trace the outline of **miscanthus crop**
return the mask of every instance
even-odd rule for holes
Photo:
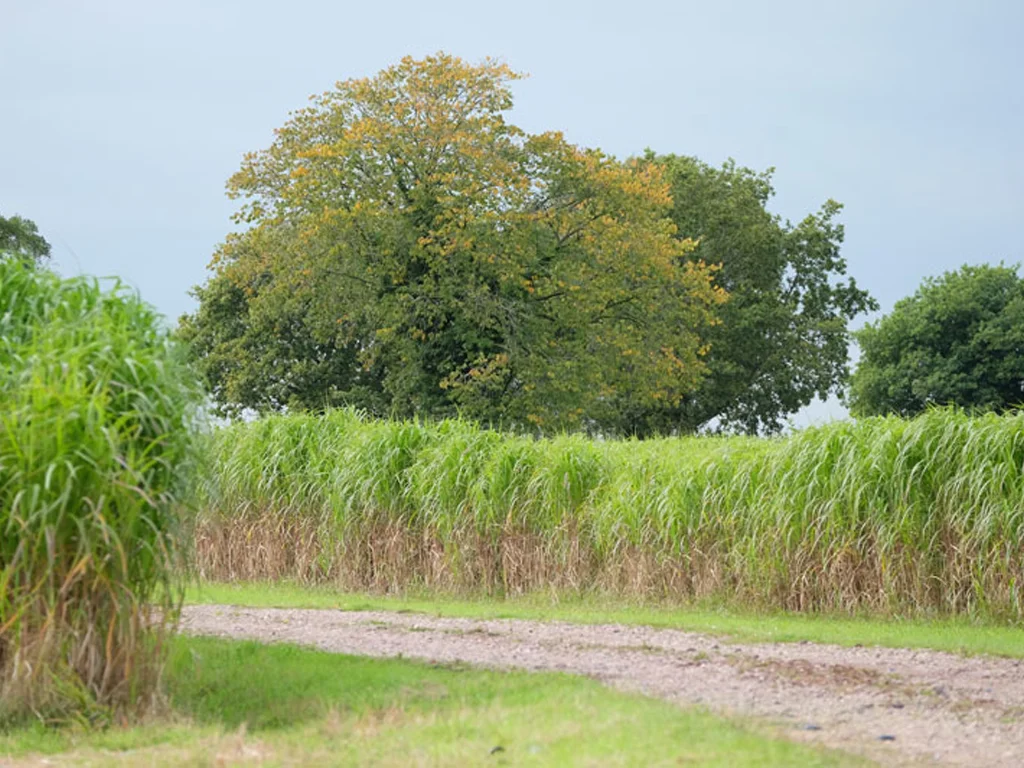
[[[163,631],[179,606],[183,574],[177,506],[192,458],[190,432],[198,396],[194,381],[151,309],[118,285],[106,290],[90,279],[65,280],[12,259],[0,260],[0,722],[27,716],[51,719],[110,720],[150,707],[158,690]]]
[[[913,420],[874,418],[805,430],[784,438],[693,437],[646,440],[595,440],[573,435],[540,440],[503,434],[460,421],[434,423],[375,421],[343,409],[322,415],[274,416],[217,430],[206,447],[210,460],[198,538],[200,566],[209,579],[285,578],[369,589],[427,588],[498,593],[538,590],[603,590],[630,596],[664,599],[720,598],[763,607],[893,613],[990,613],[1019,620],[1023,614],[1018,590],[1024,578],[1024,414],[972,417],[956,410],[935,410]]]

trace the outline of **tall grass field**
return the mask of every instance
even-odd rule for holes
[[[151,309],[118,285],[106,291],[89,279],[64,279],[11,258],[0,260],[0,724],[26,717],[107,721],[150,706],[157,694],[165,626],[179,605],[184,574],[177,507],[191,463],[190,429],[198,399],[194,380]]]
[[[668,600],[723,599],[743,606],[901,615],[979,614],[1014,621],[1024,618],[1019,590],[1024,576],[1024,414],[972,416],[953,410],[935,410],[913,420],[875,418],[805,430],[783,438],[690,437],[634,441],[565,436],[539,440],[496,432],[458,420],[437,423],[374,421],[344,409],[321,415],[280,415],[218,429],[209,438],[196,538],[198,567],[206,578],[216,580],[290,579],[309,584],[331,583],[347,589],[404,590],[415,588],[465,593],[504,594],[549,590],[561,593],[603,591],[623,596]]]

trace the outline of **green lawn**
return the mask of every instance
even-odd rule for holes
[[[935,621],[850,618],[794,614],[746,614],[720,610],[640,606],[593,598],[557,601],[545,595],[508,599],[458,599],[435,597],[387,597],[353,594],[281,584],[202,584],[188,595],[191,602],[266,607],[297,607],[418,612],[431,615],[478,618],[520,618],[557,620],[584,623],[624,623],[676,628],[717,634],[740,641],[788,642],[805,640],[851,646],[860,644],[893,647],[928,648],[959,653],[1024,657],[1024,628],[986,623],[971,623],[964,619]]]
[[[0,763],[31,764],[47,758],[48,764],[125,765],[466,765],[757,765],[858,765],[856,758],[792,742],[747,725],[648,698],[615,692],[587,679],[566,675],[487,671],[398,660],[376,660],[332,654],[285,645],[269,646],[204,638],[179,638],[174,642],[167,683],[173,715],[148,725],[88,733],[34,726],[0,733]]]

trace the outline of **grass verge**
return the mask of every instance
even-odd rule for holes
[[[269,583],[226,584],[206,583],[191,589],[186,599],[193,603],[242,605],[257,607],[322,608],[419,612],[430,615],[486,619],[509,618],[564,621],[589,624],[608,623],[637,624],[704,632],[746,642],[786,642],[807,641],[845,645],[871,645],[900,648],[924,648],[964,654],[986,654],[1024,658],[1024,628],[970,622],[965,619],[909,620],[834,617],[823,615],[776,613],[737,613],[722,609],[640,606],[620,601],[584,597],[558,601],[545,594],[503,599],[462,599],[425,596],[385,596],[345,593],[328,589]]]
[[[697,710],[684,710],[660,701],[612,691],[591,680],[567,675],[488,671],[394,660],[371,660],[281,645],[271,646],[206,638],[179,638],[173,642],[168,668],[169,692],[176,720],[92,733],[34,727],[0,733],[0,763],[27,764],[58,753],[80,765],[226,765],[237,764],[318,765],[678,765],[854,765],[860,762],[846,755],[794,743]]]

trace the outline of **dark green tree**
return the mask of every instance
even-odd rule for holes
[[[51,249],[50,245],[38,232],[36,224],[30,220],[16,215],[6,218],[0,215],[0,254],[8,254],[38,262],[50,256]]]
[[[716,169],[692,157],[671,155],[658,156],[648,151],[645,160],[663,168],[673,199],[672,217],[680,236],[698,242],[688,258],[719,266],[715,280],[731,297],[719,311],[721,321],[706,334],[710,349],[705,359],[710,371],[699,386],[674,406],[638,409],[623,408],[623,432],[690,432],[710,425],[749,433],[778,431],[786,417],[819,397],[841,392],[848,376],[849,321],[878,305],[852,278],[845,279],[847,264],[840,251],[845,231],[837,219],[842,207],[832,199],[794,226],[766,210],[773,195],[772,169],[759,173],[729,162]]]
[[[933,405],[952,405],[981,410],[1004,410],[1024,404],[1024,282],[1018,274],[1018,267],[973,265],[926,280],[914,295],[896,303],[891,313],[854,334],[862,355],[851,381],[848,399],[852,414],[859,416],[894,414],[910,417]]]

